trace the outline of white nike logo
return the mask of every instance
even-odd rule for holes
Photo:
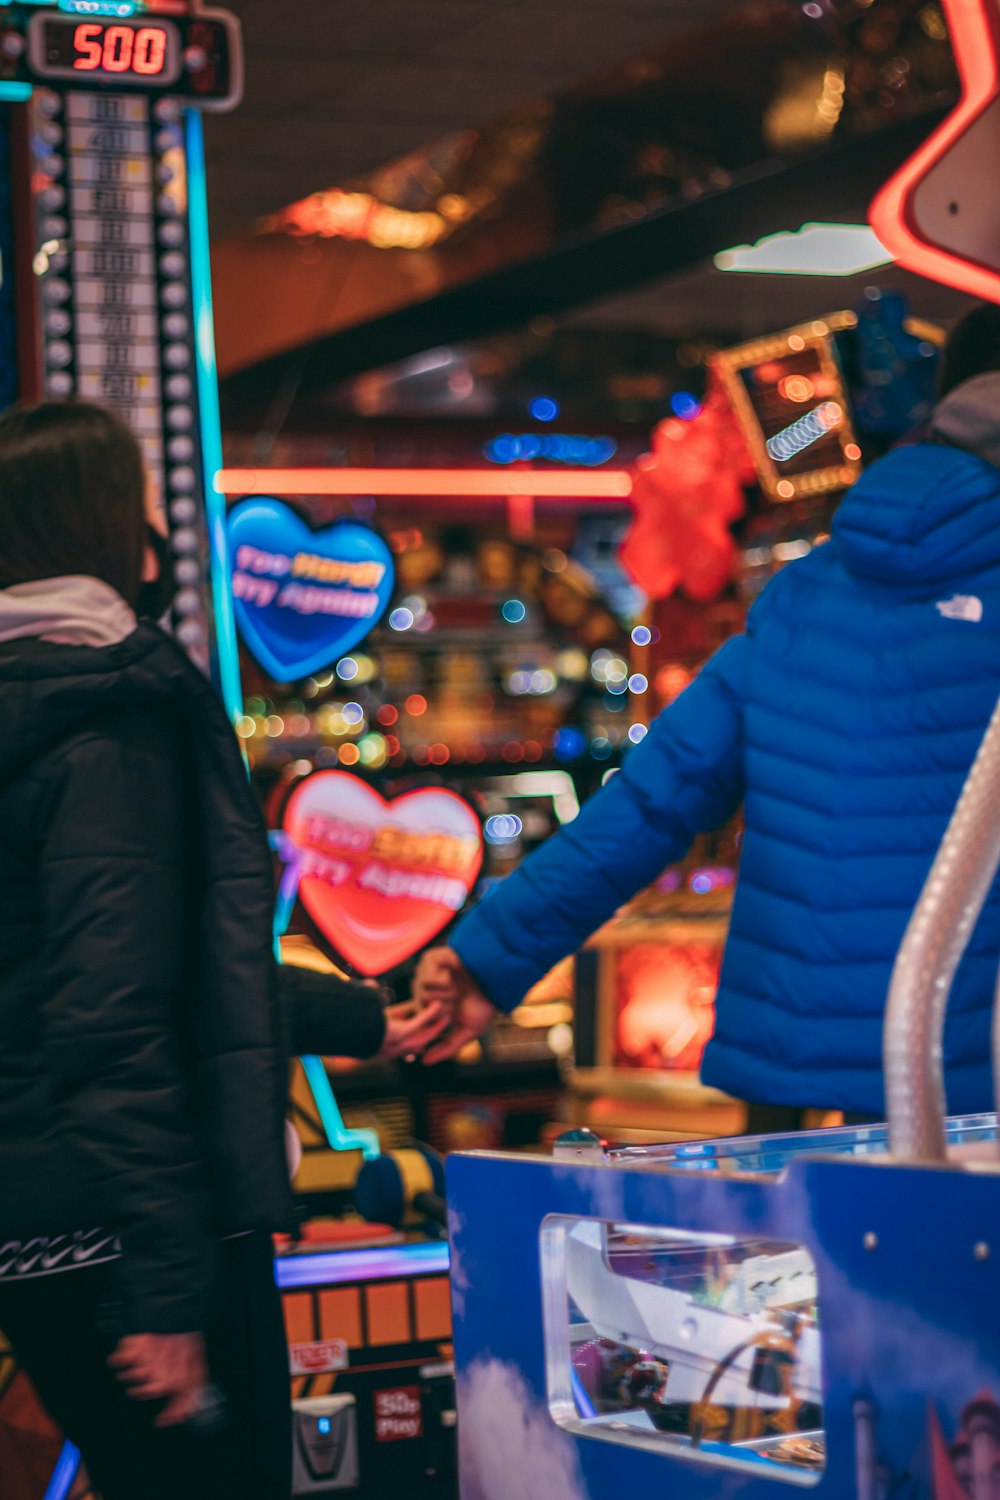
[[[983,617],[983,605],[981,599],[976,596],[965,596],[957,594],[948,599],[937,602],[935,606],[939,613],[945,618],[956,619],[974,623],[980,622]]]
[[[91,1260],[101,1251],[108,1251],[115,1256],[121,1254],[121,1248],[116,1236],[112,1234],[103,1237],[90,1244],[77,1243],[74,1247],[72,1256],[74,1264],[80,1264]]]
[[[0,1247],[0,1277],[32,1277],[85,1264],[97,1263],[116,1258],[122,1253],[117,1233],[99,1229],[74,1234],[71,1240],[63,1235],[47,1238],[37,1238],[26,1241],[10,1241]]]

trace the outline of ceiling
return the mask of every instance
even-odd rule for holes
[[[206,143],[213,236],[227,236],[317,189],[346,184],[377,167],[453,132],[473,126],[620,64],[732,9],[735,0],[360,0],[228,0],[243,24],[246,65],[245,101],[234,113],[207,118]]]
[[[568,325],[596,328],[642,327],[680,338],[717,335],[748,340],[812,319],[819,314],[857,306],[867,286],[902,292],[919,315],[948,326],[968,304],[966,296],[892,265],[845,277],[724,273],[704,265],[591,304],[565,318]]]
[[[448,326],[445,302],[430,285],[404,296],[400,317],[430,323],[379,342],[379,328],[393,319],[370,314],[300,362],[294,351],[326,332],[321,320],[300,331],[295,316],[311,309],[308,266],[269,269],[253,257],[273,249],[275,241],[251,233],[256,221],[322,188],[363,186],[369,173],[453,135],[483,126],[537,100],[551,99],[588,81],[599,99],[614,68],[640,85],[650,53],[665,51],[675,74],[686,78],[688,48],[699,33],[714,49],[712,26],[738,12],[760,18],[782,7],[782,0],[360,0],[227,0],[243,23],[246,64],[245,102],[233,113],[205,119],[211,220],[217,248],[216,293],[220,355],[230,357],[226,297],[239,327],[260,327],[264,307],[272,307],[293,360],[290,372],[266,354],[231,360],[235,370],[249,363],[249,384],[229,380],[222,390],[227,417],[258,421],[257,406],[286,408],[296,392],[373,366],[463,336]],[[961,298],[893,268],[850,279],[723,275],[701,258],[718,240],[718,226],[670,272],[671,258],[658,256],[654,213],[647,233],[651,248],[631,289],[600,295],[617,281],[593,256],[594,285],[587,296],[541,298],[537,311],[555,311],[565,325],[601,330],[641,329],[679,339],[696,337],[748,338],[857,301],[868,282],[904,290],[919,313],[945,324],[958,314]],[[863,183],[866,151],[879,184],[894,166],[875,163],[879,148],[860,141],[843,146],[843,166],[822,168],[823,212],[811,207],[802,217],[860,217],[874,185]],[[331,284],[358,297],[358,249],[339,242],[322,250],[335,257]],[[737,232],[733,194],[723,194],[716,210],[709,202],[685,210],[683,238],[690,242],[695,213],[722,212],[737,239],[770,230],[771,222]],[[506,306],[485,265],[454,298]],[[716,61],[701,58],[707,73],[702,99],[726,92]],[[248,292],[230,262],[245,260],[259,315],[247,320]],[[526,322],[515,296],[497,328]],[[526,296],[530,275],[514,264],[507,277]],[[850,190],[847,211],[833,190],[837,169]],[[762,184],[747,183],[757,210],[767,200]],[[563,264],[556,255],[547,275],[565,280]],[[741,78],[746,54],[738,49],[732,64]],[[816,186],[815,168],[804,162],[799,170]],[[374,278],[388,286],[387,259]],[[824,6],[850,7],[850,0],[824,0]],[[799,21],[799,0],[783,0]],[[413,257],[410,267],[426,267],[427,257]],[[469,320],[456,314],[456,330]],[[282,308],[280,289],[292,300]]]

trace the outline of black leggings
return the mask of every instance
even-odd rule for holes
[[[53,1420],[81,1451],[92,1482],[104,1500],[288,1500],[291,1484],[291,1419],[287,1355],[269,1238],[253,1235],[226,1242],[222,1299],[216,1325],[208,1331],[207,1344],[212,1378],[227,1400],[227,1419],[220,1431],[202,1435],[185,1427],[157,1429],[153,1422],[159,1405],[130,1399],[106,1364],[114,1339],[100,1328],[100,1307],[107,1294],[106,1267],[80,1268],[0,1286],[0,1325]]]

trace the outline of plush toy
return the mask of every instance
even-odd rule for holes
[[[667,418],[654,429],[651,451],[639,458],[633,472],[633,522],[623,541],[620,556],[623,567],[650,599],[664,600],[680,588],[693,602],[708,603],[718,597],[731,581],[736,563],[736,547],[729,527],[745,513],[744,485],[752,481],[753,467],[741,429],[718,380],[712,376],[702,409],[690,420]]]

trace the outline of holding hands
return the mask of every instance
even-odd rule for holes
[[[409,1001],[385,1006],[385,1032],[382,1044],[376,1056],[381,1061],[412,1057],[422,1052],[446,1031],[452,1020],[451,1012],[439,999],[422,1003],[415,997]]]
[[[414,975],[411,1002],[439,1014],[442,1010],[452,1023],[445,1032],[443,1024],[437,1028],[445,1033],[425,1052],[423,1062],[428,1065],[452,1058],[467,1044],[484,1033],[498,1012],[455,951],[446,945],[428,950],[422,955]]]

